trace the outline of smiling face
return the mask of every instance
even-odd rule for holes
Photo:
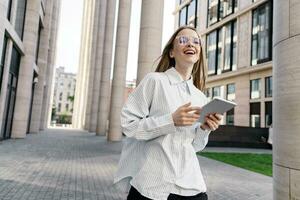
[[[175,59],[176,66],[179,67],[192,67],[199,59],[200,54],[201,50],[200,45],[200,40],[198,35],[194,30],[188,29],[182,29],[177,35],[174,41],[173,42],[173,49],[170,50],[170,57]]]

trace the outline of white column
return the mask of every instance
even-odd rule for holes
[[[28,114],[30,107],[30,103],[31,91],[33,75],[33,67],[35,64],[35,57],[39,25],[39,18],[40,0],[32,0],[27,2],[27,7],[26,12],[24,32],[24,36],[23,41],[25,49],[25,55],[21,59],[20,67],[19,71],[18,82],[16,98],[12,129],[12,138],[24,138],[26,135],[28,119],[29,115]]]
[[[137,83],[138,84],[145,75],[150,72],[153,71],[155,67],[154,62],[161,54],[162,30],[163,18],[163,14],[164,0],[143,0],[142,3],[141,17],[140,34],[139,51],[138,60]]]
[[[110,110],[109,126],[108,139],[110,141],[120,141],[122,138],[122,134],[120,124],[120,115],[123,104],[125,88],[126,86],[126,69],[128,49],[129,36],[131,5],[131,0],[120,0],[119,5],[119,10],[117,30],[116,43],[116,49],[114,59],[115,59],[114,66],[114,70],[112,86],[112,92]]]
[[[274,200],[300,199],[300,112],[300,67],[299,69],[300,58],[299,54],[300,50],[300,4],[299,0],[292,0],[288,1],[280,0],[274,0],[274,16],[273,65],[273,79],[274,81],[273,106],[273,188]]]
[[[93,94],[91,106],[91,112],[90,117],[91,115],[90,122],[90,127],[89,131],[92,132],[96,132],[97,126],[98,113],[99,103],[100,88],[102,69],[103,57],[104,45],[105,27],[106,17],[106,13],[107,1],[105,0],[101,0],[100,3],[100,9],[98,25],[98,33],[97,38],[98,38],[97,42],[95,62],[95,67],[93,85]]]
[[[40,41],[39,53],[38,64],[39,69],[38,78],[38,82],[35,86],[33,100],[32,111],[30,123],[30,127],[29,131],[32,133],[38,133],[40,128],[42,107],[44,93],[45,79],[46,74],[47,70],[48,54],[49,45],[49,41],[51,25],[51,18],[53,5],[53,1],[46,1],[46,6],[44,22],[44,27],[41,32]]]
[[[54,0],[53,3],[53,8],[51,20],[51,26],[49,42],[49,47],[47,61],[46,80],[46,84],[44,89],[42,113],[41,117],[40,130],[44,130],[50,123],[52,111],[53,94],[54,90],[54,85],[52,86],[53,81],[55,72],[55,65],[54,65],[56,54],[56,47],[59,22],[60,11],[61,5],[61,0]]]
[[[114,33],[115,10],[116,8],[116,0],[110,0],[108,1],[107,2],[107,9],[105,33],[105,39],[104,48],[103,61],[101,79],[100,95],[98,115],[98,120],[96,134],[99,135],[106,135],[107,123],[108,119],[108,115],[110,104],[110,79],[112,60],[113,43]]]

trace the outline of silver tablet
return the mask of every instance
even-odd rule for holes
[[[202,124],[203,124],[205,120],[205,117],[210,114],[216,114],[214,113],[222,114],[230,110],[236,106],[236,103],[221,98],[215,97],[214,99],[202,107],[202,108],[199,119],[197,120]]]

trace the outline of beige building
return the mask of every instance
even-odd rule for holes
[[[76,81],[76,74],[65,72],[65,68],[64,67],[60,67],[56,69],[55,77],[54,90],[53,101],[53,105],[52,110],[54,107],[56,118],[55,116],[56,123],[61,123],[65,120],[65,123],[71,123],[72,119],[73,109],[73,101],[75,93]],[[64,120],[60,120],[63,115],[66,119]]]
[[[272,1],[268,0],[185,0],[181,0],[177,2],[176,9],[174,13],[176,17],[176,28],[183,25],[190,25],[196,27],[202,38],[202,43],[206,48],[207,64],[209,77],[207,83],[207,96],[212,97],[221,97],[226,99],[235,101],[237,104],[236,108],[226,113],[223,120],[223,124],[239,126],[262,127],[269,127],[272,123],[272,14],[273,10]]]
[[[57,29],[60,6],[60,0],[0,0],[0,53],[1,57],[0,74],[0,139],[15,138],[24,138],[28,132],[36,133],[44,129],[47,125],[49,102],[53,73],[53,66],[55,55]]]

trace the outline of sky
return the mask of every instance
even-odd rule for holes
[[[65,71],[68,72],[77,73],[78,69],[80,47],[81,35],[81,31],[83,8],[83,0],[63,0],[61,6],[60,21],[58,33],[57,47],[56,64],[55,62],[56,67],[63,66],[65,67]],[[132,0],[131,20],[127,63],[127,69],[126,80],[134,80],[136,77],[139,42],[138,37],[139,39],[140,18],[141,10],[141,0]],[[163,33],[162,38],[162,49],[174,30],[174,15],[171,13],[175,10],[175,5],[174,0],[165,0],[164,11]]]

